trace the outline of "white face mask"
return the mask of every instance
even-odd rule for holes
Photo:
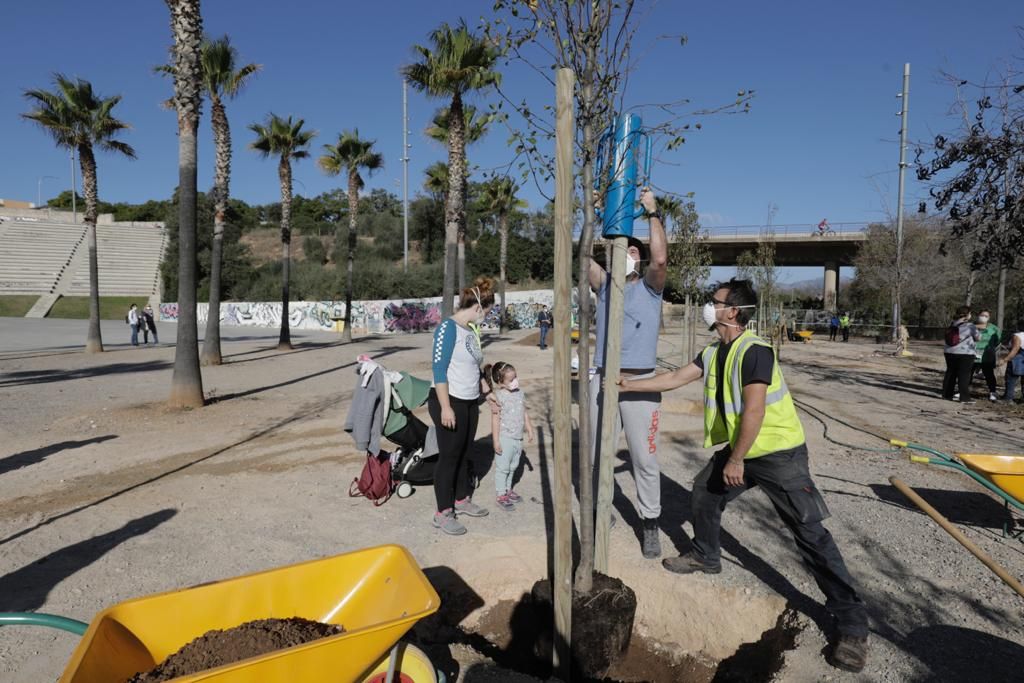
[[[507,383],[507,386],[510,391],[515,391],[519,390],[519,381],[517,376],[511,380],[511,381]]]
[[[986,324],[989,320],[989,316],[984,315],[980,315],[977,319],[979,323],[984,324]]]
[[[723,322],[717,320],[717,310],[713,302],[707,302],[702,309],[702,316],[703,320],[708,326],[710,328],[717,324],[727,325],[733,327],[740,327],[742,326]],[[747,305],[745,306],[729,306],[726,308],[754,308],[754,305]]]
[[[635,272],[640,261],[627,254],[626,259],[626,269],[625,273],[628,277],[631,273]]]

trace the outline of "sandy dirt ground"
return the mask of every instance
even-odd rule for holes
[[[173,362],[173,325],[160,326],[164,346],[132,349],[121,325],[105,323],[108,352],[90,357],[78,352],[85,322],[0,318],[0,611],[43,611],[85,620],[118,601],[382,543],[405,544],[446,595],[455,590],[464,609],[454,616],[471,631],[493,604],[518,598],[544,573],[550,557],[551,353],[530,345],[529,332],[485,333],[486,356],[516,364],[540,437],[526,452],[529,463],[518,488],[526,500],[515,512],[468,520],[466,537],[444,537],[429,525],[434,502],[430,486],[378,508],[346,494],[363,460],[341,428],[355,382],[355,357],[371,353],[388,367],[428,378],[430,335],[366,338],[345,346],[332,334],[295,332],[293,352],[277,352],[275,331],[225,327],[225,365],[203,370],[208,407],[184,412],[165,409]],[[833,628],[818,590],[766,498],[755,489],[730,505],[723,522],[724,571],[718,576],[679,577],[640,557],[633,478],[623,452],[616,468],[616,506],[621,522],[613,529],[611,570],[638,593],[637,632],[673,651],[684,651],[714,663],[771,629],[788,606],[801,629],[775,678],[787,681],[1017,681],[1024,656],[1023,601],[889,485],[888,477],[897,474],[1015,576],[1024,578],[1024,543],[1001,535],[1008,514],[1000,502],[963,474],[909,462],[905,455],[858,450],[850,446],[886,448],[879,436],[912,439],[949,451],[1024,453],[1024,411],[1018,406],[952,403],[940,400],[941,348],[919,345],[912,360],[879,355],[882,346],[856,341],[784,346],[782,359],[788,384],[801,405],[815,479],[834,516],[827,522],[861,587],[872,617],[869,667],[859,676],[836,672],[821,657]],[[662,544],[667,555],[689,548],[689,489],[711,452],[701,449],[700,388],[694,385],[665,395],[661,425],[663,484]],[[0,628],[0,680],[34,683],[58,678],[77,641],[71,634],[26,627]],[[453,645],[440,665],[457,681],[533,680],[499,668],[465,645]],[[482,421],[474,457],[483,477],[475,500],[486,505],[494,501],[486,420]],[[663,334],[659,355],[679,364],[678,330]]]

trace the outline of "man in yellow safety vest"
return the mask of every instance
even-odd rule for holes
[[[718,334],[718,339],[706,347],[694,361],[677,370],[643,380],[618,380],[622,391],[667,391],[704,378],[704,447],[722,446],[695,479],[691,500],[694,534],[692,550],[681,556],[663,560],[664,568],[679,574],[721,572],[720,523],[725,504],[756,485],[763,490],[794,537],[803,560],[826,598],[825,606],[835,616],[839,634],[827,658],[832,665],[847,671],[861,671],[866,664],[868,625],[867,612],[835,542],[822,523],[830,514],[810,475],[804,432],[771,344],[744,328],[757,304],[757,296],[749,280],[733,280],[720,284],[703,311],[704,322]]]

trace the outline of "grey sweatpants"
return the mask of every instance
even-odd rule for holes
[[[609,456],[614,457],[620,433],[624,430],[636,485],[640,516],[645,519],[659,518],[661,511],[660,495],[661,491],[660,468],[657,456],[661,394],[657,392],[630,392],[619,395],[619,409],[614,429],[614,441],[616,447]],[[594,489],[596,502],[600,456],[601,407],[604,399],[601,383],[602,374],[600,370],[590,379],[591,451],[594,468]],[[653,372],[648,374],[632,376],[633,380],[655,376]]]

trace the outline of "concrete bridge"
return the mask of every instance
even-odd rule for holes
[[[775,266],[796,267],[819,266],[823,268],[823,283],[822,298],[825,310],[835,310],[841,266],[851,267],[858,248],[866,241],[868,222],[830,223],[828,234],[819,234],[817,224],[772,225],[775,247]],[[740,255],[746,251],[755,252],[759,244],[766,239],[766,226],[746,225],[705,228],[708,235],[706,243],[710,247],[713,266],[735,266]],[[645,221],[637,220],[634,235],[645,242],[648,238],[648,229]],[[594,251],[603,251],[599,244]]]
[[[775,247],[775,265],[783,267],[798,266],[821,266],[823,270],[823,300],[825,310],[835,310],[841,266],[852,266],[852,260],[861,244],[865,243],[867,223],[835,223],[830,226],[832,232],[819,236],[816,224],[779,225],[773,226]],[[759,243],[765,239],[765,228],[760,226],[709,227],[707,243],[711,249],[712,266],[734,266],[740,254],[746,251],[756,251]]]

